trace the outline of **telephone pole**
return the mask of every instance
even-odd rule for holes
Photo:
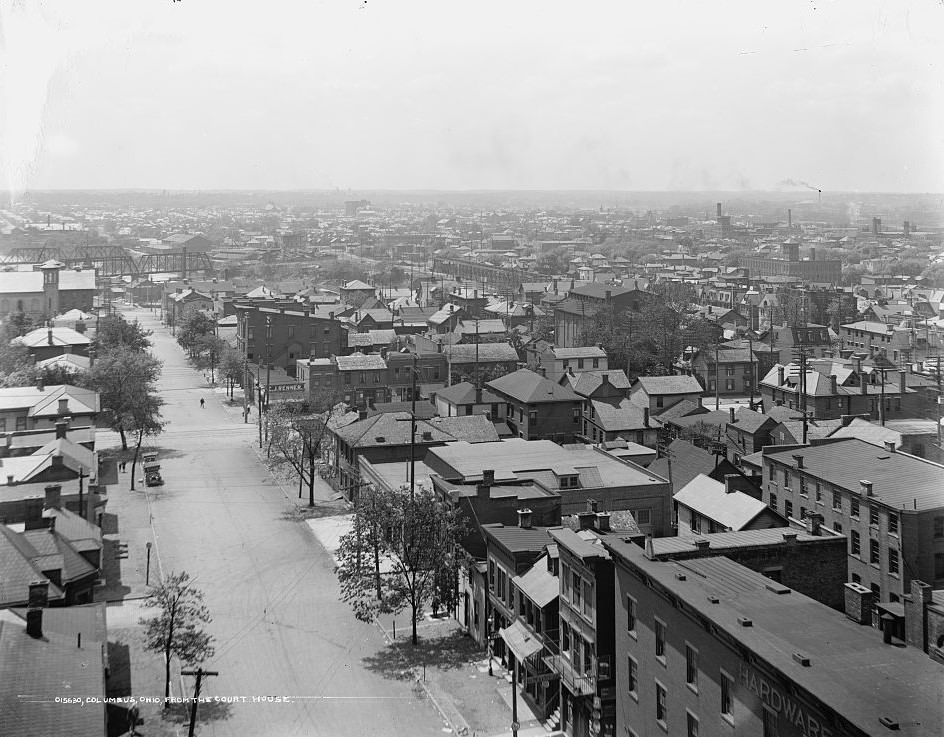
[[[197,714],[198,703],[201,687],[202,678],[220,675],[215,671],[205,671],[202,666],[194,670],[185,670],[181,671],[181,675],[196,676],[195,688],[191,708],[191,718],[188,733],[188,737],[194,737]]]

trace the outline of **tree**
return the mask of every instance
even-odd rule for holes
[[[176,656],[183,664],[192,665],[211,658],[214,654],[213,636],[204,631],[203,626],[212,622],[208,609],[203,604],[204,594],[194,587],[189,574],[183,571],[178,574],[170,573],[158,585],[151,588],[144,601],[144,606],[158,610],[154,616],[140,619],[138,623],[145,626],[144,645],[146,650],[163,654],[165,661],[165,686],[164,705],[166,709],[170,696],[171,657]]]
[[[2,340],[5,343],[17,337],[24,335],[30,331],[34,326],[32,319],[25,313],[21,310],[10,314],[4,323],[3,328]]]
[[[309,495],[309,506],[314,506],[314,479],[317,473],[317,466],[321,459],[323,445],[329,436],[328,428],[330,421],[344,411],[343,394],[339,390],[327,388],[311,395],[308,400],[299,402],[279,402],[270,407],[264,414],[268,438],[267,453],[276,466],[288,465],[299,477],[299,496],[302,484],[307,484]]]
[[[211,383],[215,381],[215,372],[224,350],[229,346],[224,340],[211,333],[198,337],[193,348],[194,362],[197,368],[201,369],[209,369],[211,373]]]
[[[141,445],[145,436],[160,434],[164,424],[160,419],[160,411],[163,401],[157,394],[155,385],[160,373],[162,362],[147,353],[140,353],[127,350],[112,350],[99,357],[83,381],[86,387],[99,392],[102,410],[110,428],[119,433],[124,451],[128,450],[127,433],[133,433],[137,436],[132,465],[131,489],[134,490],[134,472]]]
[[[212,317],[201,311],[194,311],[185,318],[178,326],[176,338],[179,345],[186,351],[191,358],[195,358],[195,353],[200,341],[204,336],[215,333],[216,323]]]
[[[454,590],[460,555],[458,543],[463,527],[457,508],[438,499],[431,489],[417,489],[413,498],[406,488],[391,492],[381,492],[375,505],[369,499],[358,502],[353,529],[342,537],[338,551],[338,576],[342,599],[351,604],[358,619],[369,622],[380,613],[395,613],[409,608],[412,622],[412,644],[418,643],[416,624],[425,602],[446,595],[445,589]],[[377,555],[381,575],[363,565],[365,557]]]
[[[107,351],[122,348],[136,352],[145,352],[152,344],[149,338],[152,334],[152,331],[144,329],[137,320],[129,322],[119,313],[104,316],[99,319],[96,335],[92,342],[92,347],[98,355]]]
[[[12,343],[6,339],[0,339],[0,386],[6,387],[25,386],[33,384],[37,377],[37,371],[29,351],[26,347],[18,343]]]
[[[233,397],[235,384],[242,381],[244,377],[244,362],[238,351],[227,345],[223,350],[219,358],[219,374],[220,378],[228,383],[228,392],[230,397]]]

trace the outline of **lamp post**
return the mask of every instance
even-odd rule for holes
[[[149,585],[149,578],[150,564],[151,556],[152,544],[149,540],[146,544],[147,559],[146,568],[146,585]]]

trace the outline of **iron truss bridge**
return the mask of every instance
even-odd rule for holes
[[[207,253],[180,251],[140,254],[132,253],[118,246],[78,246],[73,248],[44,247],[24,248],[15,248],[0,258],[0,267],[28,264],[33,265],[43,263],[51,259],[62,262],[68,268],[95,268],[97,277],[114,277],[121,276],[144,277],[154,273],[179,273],[183,275],[198,271],[212,272],[213,266]]]

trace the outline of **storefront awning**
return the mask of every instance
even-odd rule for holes
[[[512,624],[500,630],[499,634],[509,648],[520,661],[524,661],[542,650],[543,646],[540,640],[519,620],[515,620]]]

